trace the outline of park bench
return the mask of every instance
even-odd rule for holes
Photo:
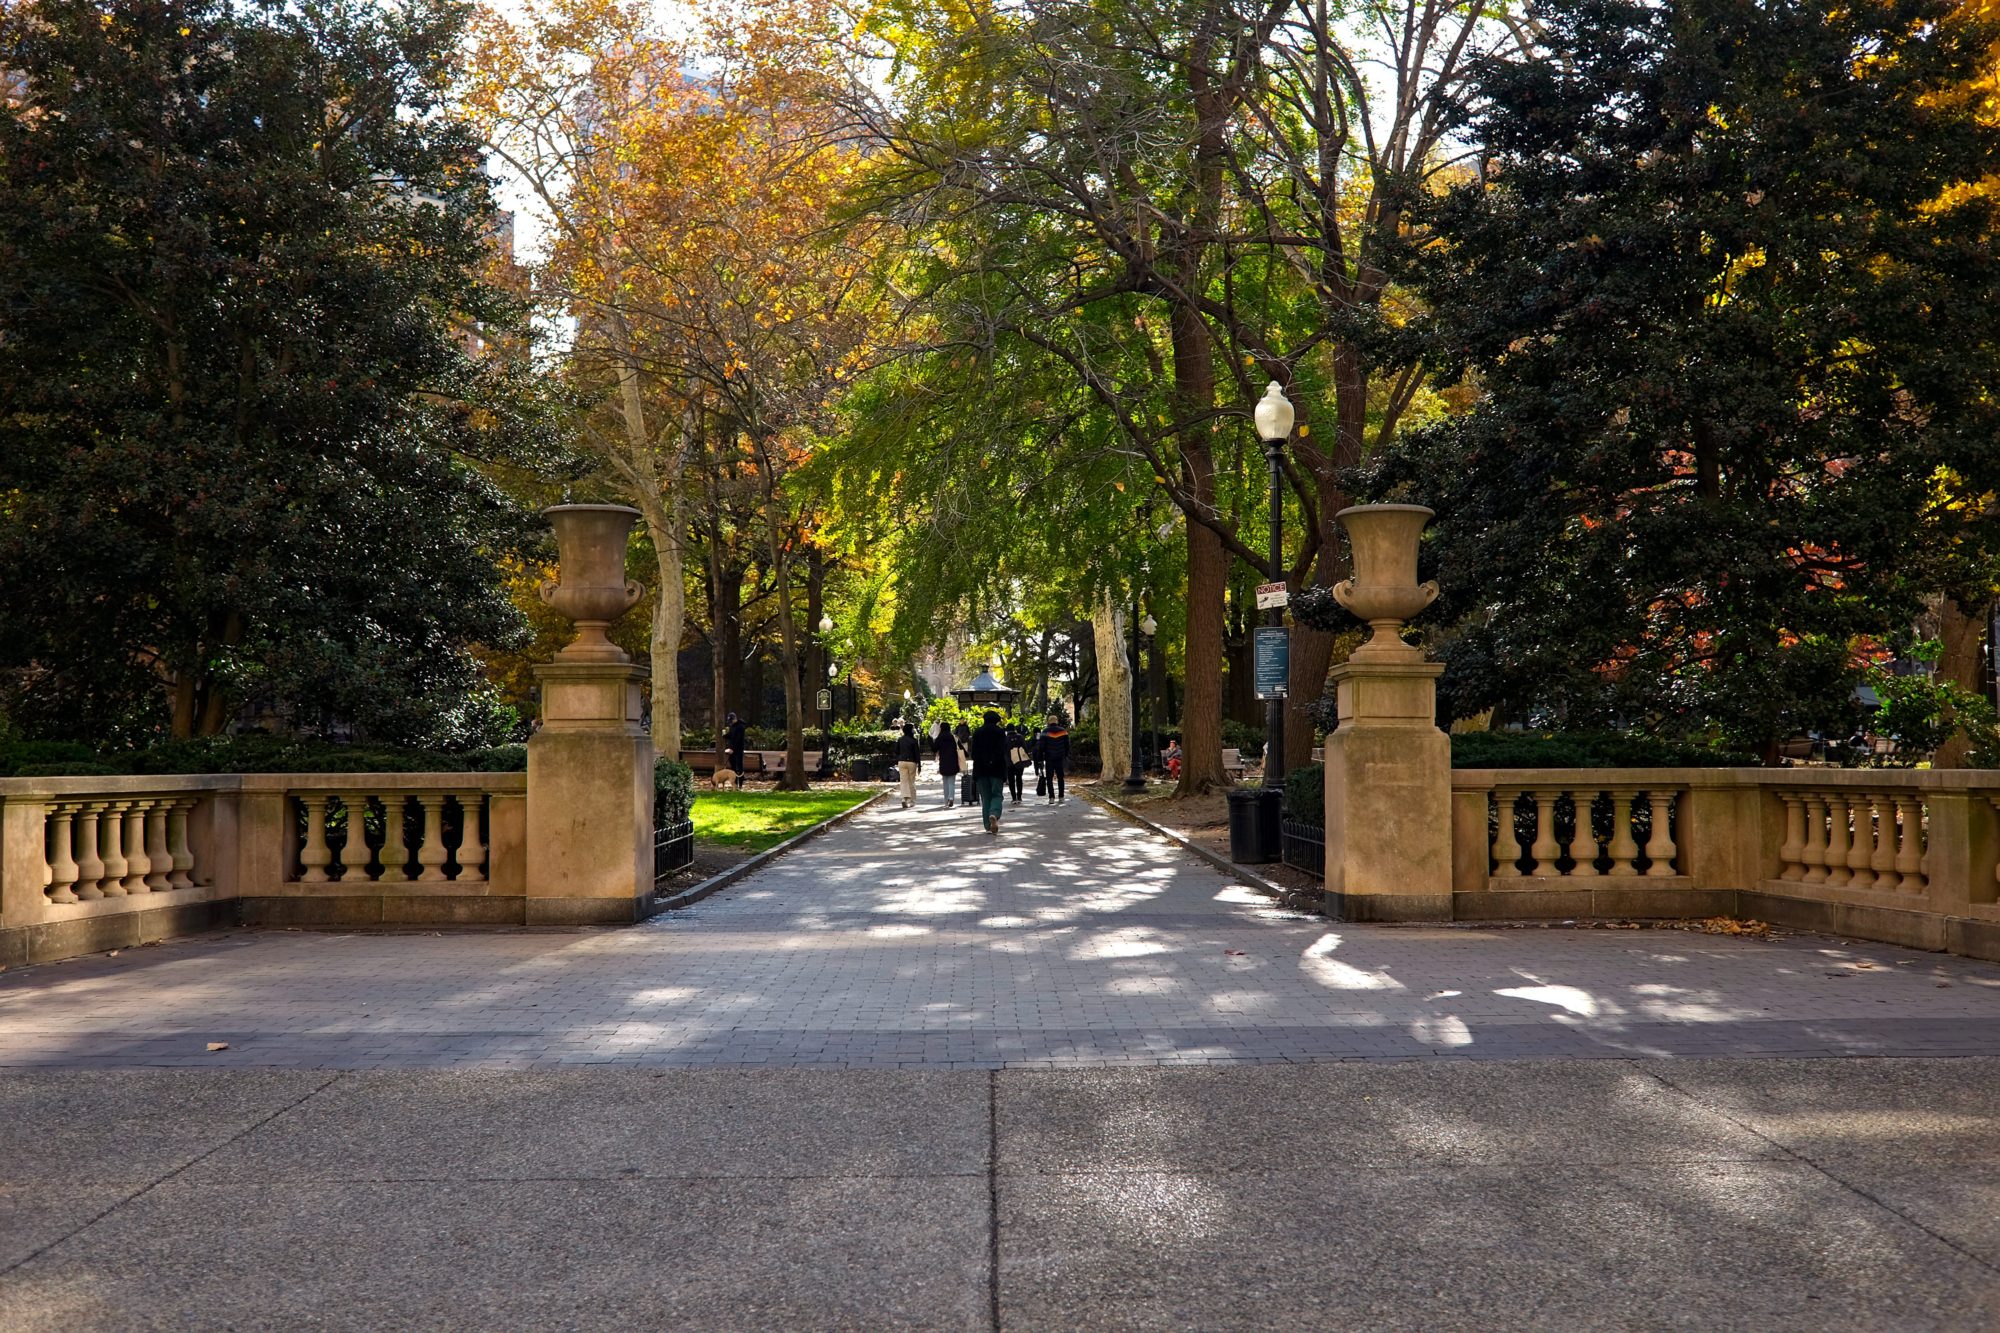
[[[762,758],[762,768],[765,774],[779,781],[784,777],[787,763],[787,751],[758,751]],[[803,754],[805,775],[810,779],[819,774],[824,756],[824,751],[807,751]]]
[[[1240,747],[1224,747],[1222,754],[1225,773],[1234,781],[1240,779],[1246,771],[1246,766],[1241,756]]]
[[[715,751],[711,750],[683,752],[682,759],[696,777],[712,777],[719,767],[727,767]],[[764,767],[760,751],[746,751],[744,757],[744,768],[746,776],[763,771]]]

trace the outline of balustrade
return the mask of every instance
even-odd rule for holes
[[[300,835],[296,883],[476,883],[487,879],[487,839],[481,824],[487,814],[484,792],[410,791],[293,792]]]
[[[188,817],[201,798],[194,795],[141,795],[50,801],[44,820],[44,892],[52,904],[68,904],[193,888],[197,861],[188,839]]]
[[[1681,793],[1673,788],[1563,786],[1559,787],[1495,787],[1492,798],[1492,877],[1496,879],[1554,876],[1574,878],[1643,876],[1665,878],[1680,875],[1673,823]],[[1523,849],[1522,821],[1530,832]],[[1563,838],[1562,825],[1569,825],[1569,837]],[[1642,829],[1646,839],[1642,847],[1637,835]]]
[[[1927,813],[1921,795],[1916,792],[1851,789],[1778,791],[1785,812],[1785,837],[1778,851],[1780,881],[1879,892],[1922,894],[1929,888],[1925,870]]]

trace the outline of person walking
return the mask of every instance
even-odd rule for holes
[[[910,809],[917,800],[916,783],[920,768],[922,749],[913,724],[905,720],[901,726],[901,735],[895,743],[894,751],[900,778],[901,808]]]
[[[972,774],[981,804],[983,826],[989,834],[998,834],[1011,763],[1012,740],[1002,726],[1000,716],[996,711],[988,710],[984,715],[983,725],[969,737]]]
[[[746,738],[746,729],[743,722],[734,711],[726,714],[726,729],[724,735],[724,752],[728,766],[734,773],[734,785],[740,789],[743,783],[745,765],[744,761]]]
[[[956,740],[949,728],[941,724],[934,743],[939,773],[942,781],[946,809],[952,808],[957,802],[959,773],[961,768],[960,753]]]
[[[1070,752],[1070,738],[1066,723],[1059,718],[1049,724],[1043,738],[1043,763],[1048,794],[1048,804],[1066,802],[1066,767]]]
[[[1023,774],[1030,761],[1025,734],[1019,724],[1007,728],[1009,751],[1008,786],[1012,804],[1019,805],[1023,798]]]
[[[959,797],[961,803],[970,805],[977,799],[975,782],[969,768],[970,743],[972,731],[969,725],[961,720],[955,728],[955,735],[963,767]]]

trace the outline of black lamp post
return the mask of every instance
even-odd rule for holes
[[[1131,666],[1128,682],[1128,708],[1130,719],[1131,753],[1131,767],[1123,786],[1126,793],[1142,792],[1145,786],[1143,742],[1139,726],[1138,682],[1140,651],[1140,623],[1139,602],[1135,589],[1131,620]]]
[[[1269,566],[1274,580],[1283,580],[1282,513],[1282,457],[1295,420],[1295,411],[1278,382],[1271,381],[1263,398],[1257,403],[1253,415],[1269,468]],[[1281,790],[1284,783],[1284,725],[1285,699],[1280,691],[1267,700],[1264,782],[1266,789]],[[1265,626],[1283,631],[1284,610],[1275,606],[1266,612]]]
[[[1148,721],[1147,732],[1147,752],[1156,762],[1160,752],[1157,727],[1157,711],[1158,699],[1151,687],[1151,681],[1149,673],[1146,677],[1146,694]],[[1140,630],[1144,636],[1147,650],[1156,664],[1158,651],[1156,639],[1157,622],[1150,614],[1140,620]]]

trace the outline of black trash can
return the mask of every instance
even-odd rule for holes
[[[1230,831],[1230,859],[1236,864],[1257,864],[1275,862],[1281,857],[1281,789],[1261,788],[1233,788],[1227,795]]]
[[[855,758],[851,764],[851,780],[858,782],[865,782],[871,779],[871,767],[869,761],[865,758]]]

